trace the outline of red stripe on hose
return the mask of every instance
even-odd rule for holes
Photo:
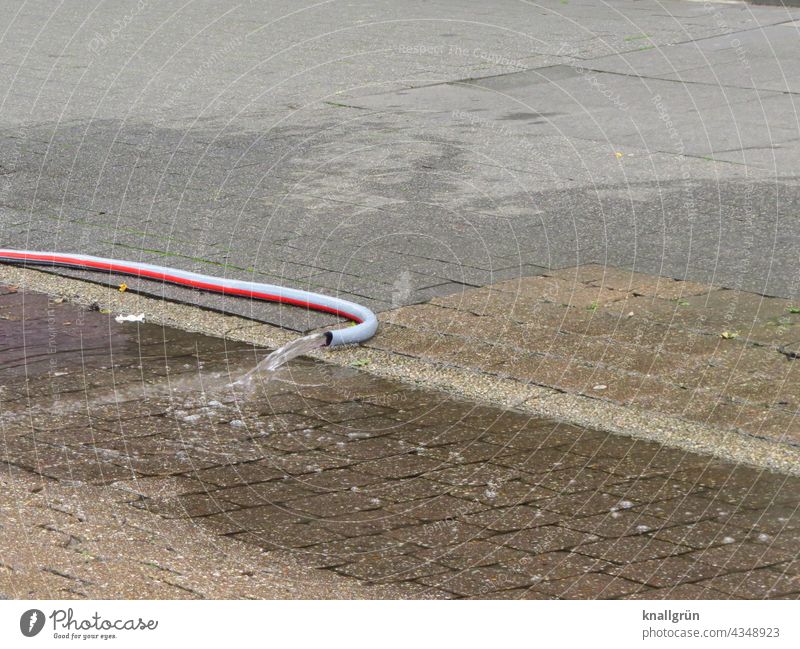
[[[327,306],[277,295],[227,287],[222,285],[196,281],[155,271],[143,270],[123,265],[83,260],[61,255],[33,255],[10,251],[0,251],[0,257],[31,261],[38,261],[50,263],[55,265],[62,264],[84,268],[107,270],[124,274],[161,280],[170,283],[187,286],[206,291],[276,302],[299,306],[322,312],[330,313],[361,324],[362,319],[352,314]]]

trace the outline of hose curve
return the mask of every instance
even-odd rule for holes
[[[325,332],[328,346],[332,347],[363,342],[371,338],[378,329],[377,316],[368,308],[350,301],[306,291],[256,282],[223,278],[145,263],[111,259],[80,254],[4,249],[0,249],[0,262],[24,265],[40,265],[65,267],[135,276],[222,294],[288,304],[335,315],[352,321],[356,325]]]

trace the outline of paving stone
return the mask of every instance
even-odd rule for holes
[[[537,485],[532,485],[521,479],[514,479],[503,482],[490,482],[485,485],[461,485],[452,487],[448,492],[452,495],[479,503],[486,507],[498,508],[513,505],[519,505],[527,503],[534,503],[539,500],[548,499],[554,496],[556,492],[551,489]]]
[[[745,535],[744,530],[730,525],[711,520],[706,520],[698,522],[662,528],[654,532],[655,538],[702,550],[716,546],[728,544],[742,540]]]
[[[588,284],[626,293],[671,299],[687,296],[705,294],[710,288],[706,285],[645,274],[598,264],[587,264],[581,266],[562,269],[558,271],[550,271],[546,275],[583,284]]]
[[[520,572],[511,572],[500,566],[482,566],[430,576],[420,581],[455,593],[462,596],[466,596],[490,598],[494,593],[522,587],[528,588],[533,586],[539,581],[533,576]]]
[[[284,504],[287,511],[294,512],[301,515],[323,518],[345,515],[350,513],[380,508],[380,503],[367,494],[348,490],[342,492],[328,493],[288,500]]]
[[[765,599],[783,595],[795,594],[800,592],[800,580],[793,576],[788,577],[768,568],[764,568],[743,573],[732,573],[718,576],[701,583],[703,585],[739,599]]]
[[[230,534],[230,538],[255,545],[270,550],[292,550],[305,548],[340,538],[337,534],[318,525],[312,525],[302,522],[288,523],[278,530],[271,528],[257,527],[253,530],[249,524],[247,530]]]
[[[790,504],[783,506],[775,506],[764,509],[760,508],[747,509],[741,508],[732,508],[723,516],[717,516],[720,522],[729,521],[756,535],[763,533],[770,535],[778,535],[788,532],[796,532],[800,527],[800,509]]]
[[[604,462],[602,468],[618,478],[617,482],[629,482],[633,480],[667,476],[674,477],[675,481],[694,483],[686,477],[693,471],[699,473],[708,462],[708,458],[679,451],[676,458],[675,449],[662,449],[656,453],[649,448],[643,448],[637,446],[628,454],[621,458],[614,458],[614,461]]]
[[[529,454],[521,453],[492,458],[493,463],[513,469],[533,473],[539,473],[574,467],[581,467],[586,465],[586,458],[556,449],[545,449],[535,451]]]
[[[193,494],[170,500],[164,500],[146,499],[139,504],[133,502],[134,506],[139,506],[151,512],[156,513],[168,519],[173,518],[196,518],[218,514],[239,509],[238,505],[223,500],[211,494]]]
[[[773,570],[781,574],[796,576],[800,575],[800,560],[794,558],[792,561],[776,564],[772,566]]]
[[[776,564],[793,559],[797,555],[792,551],[764,544],[742,543],[727,544],[703,550],[696,555],[699,560],[714,566],[725,568],[734,571],[747,571]]]
[[[650,503],[682,497],[695,494],[702,495],[706,489],[678,481],[667,477],[656,477],[639,480],[635,479],[610,485],[606,488],[608,492],[614,494],[627,501],[636,501],[642,503]]]
[[[369,555],[383,556],[385,558],[412,554],[414,547],[380,535],[368,535],[339,539],[321,543],[310,547],[306,550],[315,562],[319,561],[328,563],[341,560],[341,564],[359,560]]]
[[[579,546],[575,551],[580,554],[623,565],[633,562],[670,557],[690,552],[689,548],[671,543],[664,542],[646,535],[637,535],[603,540]]]
[[[570,549],[585,543],[597,540],[595,536],[572,530],[556,525],[550,525],[520,530],[514,532],[492,536],[491,541],[501,546],[519,549],[532,554],[537,554]]]
[[[764,545],[790,551],[797,547],[798,541],[800,538],[800,531],[796,530],[784,530],[771,534],[767,533],[757,527],[747,531],[746,540],[760,545]]]
[[[681,496],[671,499],[654,502],[647,510],[650,514],[670,521],[673,525],[680,523],[690,524],[707,519],[713,519],[723,517],[731,512],[730,503],[718,503],[703,496],[692,495],[690,496]]]
[[[478,462],[492,462],[504,465],[504,459],[516,453],[502,446],[476,441],[465,444],[456,443],[428,449],[426,454],[430,457],[439,458],[444,461],[456,465],[470,464]]]
[[[391,531],[389,535],[402,541],[409,542],[428,548],[449,546],[483,538],[485,534],[481,528],[455,520],[453,521],[440,521],[396,529]]]
[[[268,505],[283,504],[295,499],[316,495],[320,491],[311,488],[299,479],[287,478],[285,477],[279,480],[261,483],[256,483],[209,492],[219,499],[246,508]]]
[[[540,501],[538,505],[547,510],[564,514],[568,513],[579,517],[590,516],[598,514],[607,514],[630,509],[636,506],[638,502],[621,499],[617,495],[601,493],[593,493],[589,495],[581,493],[567,495],[561,495]]]
[[[611,574],[636,582],[659,588],[676,586],[686,583],[710,579],[721,574],[721,569],[699,562],[691,555],[684,555],[637,562],[610,569]]]
[[[431,480],[450,486],[479,487],[487,487],[491,484],[503,484],[508,481],[523,479],[524,474],[510,468],[482,462],[477,462],[472,464],[456,466],[446,465],[442,468],[429,472],[426,477]]]
[[[432,448],[444,447],[456,444],[468,445],[476,441],[483,440],[486,436],[480,431],[454,421],[449,417],[445,417],[450,424],[446,427],[436,427],[432,429],[428,427],[407,426],[400,429],[392,435],[417,446],[422,445],[427,448]]]
[[[441,467],[442,462],[416,454],[407,454],[398,456],[369,461],[358,464],[358,469],[367,473],[379,475],[385,478],[396,479],[408,478],[429,475],[433,470]]]
[[[623,596],[622,599],[665,600],[718,600],[731,599],[731,596],[718,590],[705,586],[705,582],[679,584],[673,587],[655,588],[649,588],[640,592]]]
[[[592,305],[608,304],[615,301],[622,300],[626,297],[625,293],[620,291],[613,291],[601,286],[593,286],[583,283],[576,283],[550,275],[537,277],[527,277],[499,283],[493,286],[498,290],[520,295],[534,295],[541,301],[575,307],[586,307]]]
[[[330,452],[345,458],[362,461],[386,459],[390,460],[408,453],[415,449],[410,444],[398,440],[377,438],[379,439],[366,439],[349,441],[343,444],[330,448]]]
[[[609,538],[613,539],[622,537],[644,535],[662,529],[665,524],[663,520],[645,513],[649,510],[641,510],[632,509],[611,512],[583,517],[571,517],[561,523],[569,528],[599,537]]]
[[[390,512],[395,512],[424,522],[464,520],[469,513],[485,508],[481,504],[476,502],[454,497],[449,494],[443,494],[435,497],[406,502],[395,505],[389,505],[386,509]]]
[[[425,478],[410,477],[397,480],[385,481],[381,481],[379,487],[375,487],[377,496],[383,498],[388,502],[403,503],[437,496],[450,491],[446,486],[443,490],[442,484]]]
[[[298,452],[282,455],[274,454],[269,457],[270,461],[275,467],[291,476],[303,476],[321,472],[330,469],[339,469],[354,466],[355,462],[348,458],[334,457],[329,454],[325,454],[310,452]]]
[[[596,572],[608,572],[610,565],[605,561],[589,557],[582,556],[572,552],[553,551],[520,559],[519,563],[514,565],[515,569],[532,575],[542,581],[563,579],[569,577],[575,577]]]
[[[518,588],[509,590],[497,591],[491,593],[491,600],[550,600],[554,597],[530,588]],[[474,595],[467,598],[470,599],[484,600],[490,598],[485,595]]]
[[[204,484],[209,484],[219,487],[229,487],[255,484],[283,478],[286,474],[265,460],[259,460],[254,462],[233,464],[196,471],[190,474]]]
[[[355,538],[363,536],[374,535],[384,538],[384,534],[391,530],[412,526],[418,524],[417,520],[407,516],[390,512],[383,509],[372,509],[331,516],[316,522],[320,526],[330,530],[343,537],[350,538]],[[387,540],[387,544],[391,542]]]
[[[343,566],[335,568],[336,572],[370,582],[391,581],[400,581],[421,580],[427,577],[436,581],[435,575],[444,574],[448,569],[435,563],[420,561],[414,558],[406,556],[398,557],[388,557],[377,554],[362,557]],[[426,585],[437,585],[434,583]]]
[[[231,512],[212,515],[204,518],[203,524],[208,526],[216,533],[223,535],[246,532],[254,530],[286,528],[296,523],[302,523],[306,520],[301,516],[288,513],[278,506],[269,504],[265,504],[257,507],[245,508]],[[339,538],[335,534],[332,538]]]
[[[341,469],[331,469],[317,473],[310,474],[301,478],[302,482],[310,489],[324,492],[348,490],[355,491],[362,489],[369,489],[369,486],[376,484],[375,477],[370,475],[357,472],[347,468]]]
[[[480,512],[466,515],[463,520],[469,524],[497,532],[511,532],[536,527],[551,525],[563,520],[563,515],[543,510],[534,506],[519,505],[501,508],[488,509]]]
[[[612,491],[605,488],[621,480],[621,479],[603,471],[579,467],[569,469],[563,469],[556,471],[549,471],[545,473],[531,476],[530,481],[538,487],[544,487],[560,495],[567,495],[581,492]],[[608,468],[607,464],[604,468]]]
[[[525,561],[528,555],[522,551],[501,547],[484,540],[474,540],[456,545],[443,548],[422,548],[413,552],[414,556],[437,563],[457,571],[482,566],[512,566]]]
[[[612,599],[624,595],[628,595],[639,592],[647,592],[649,589],[641,584],[601,573],[591,573],[571,578],[544,581],[536,586],[538,590],[560,599],[578,599],[582,600],[595,599]]]

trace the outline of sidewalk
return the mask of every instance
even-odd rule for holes
[[[701,449],[739,461],[796,471],[800,438],[800,394],[796,356],[800,350],[800,306],[794,301],[594,265],[552,271],[432,300],[429,304],[404,307],[386,314],[381,333],[367,346],[529,385],[542,386],[587,399],[573,402],[573,412],[561,415],[573,421],[594,416],[598,426],[647,436],[647,424],[635,423],[636,414],[653,428],[660,414],[703,425],[703,433],[677,421],[657,439],[668,444]],[[588,398],[621,406],[614,422],[596,416]],[[529,406],[535,412],[537,397],[531,397]],[[632,414],[630,426],[620,420]]]

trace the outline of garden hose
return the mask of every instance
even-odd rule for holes
[[[335,315],[351,321],[356,325],[324,332],[328,347],[332,347],[363,342],[371,338],[377,330],[379,320],[371,310],[361,305],[341,299],[306,291],[256,282],[223,278],[145,263],[111,259],[79,254],[0,249],[0,262],[24,265],[40,265],[75,268],[92,271],[101,271],[150,279],[211,292],[272,302],[288,304]]]

